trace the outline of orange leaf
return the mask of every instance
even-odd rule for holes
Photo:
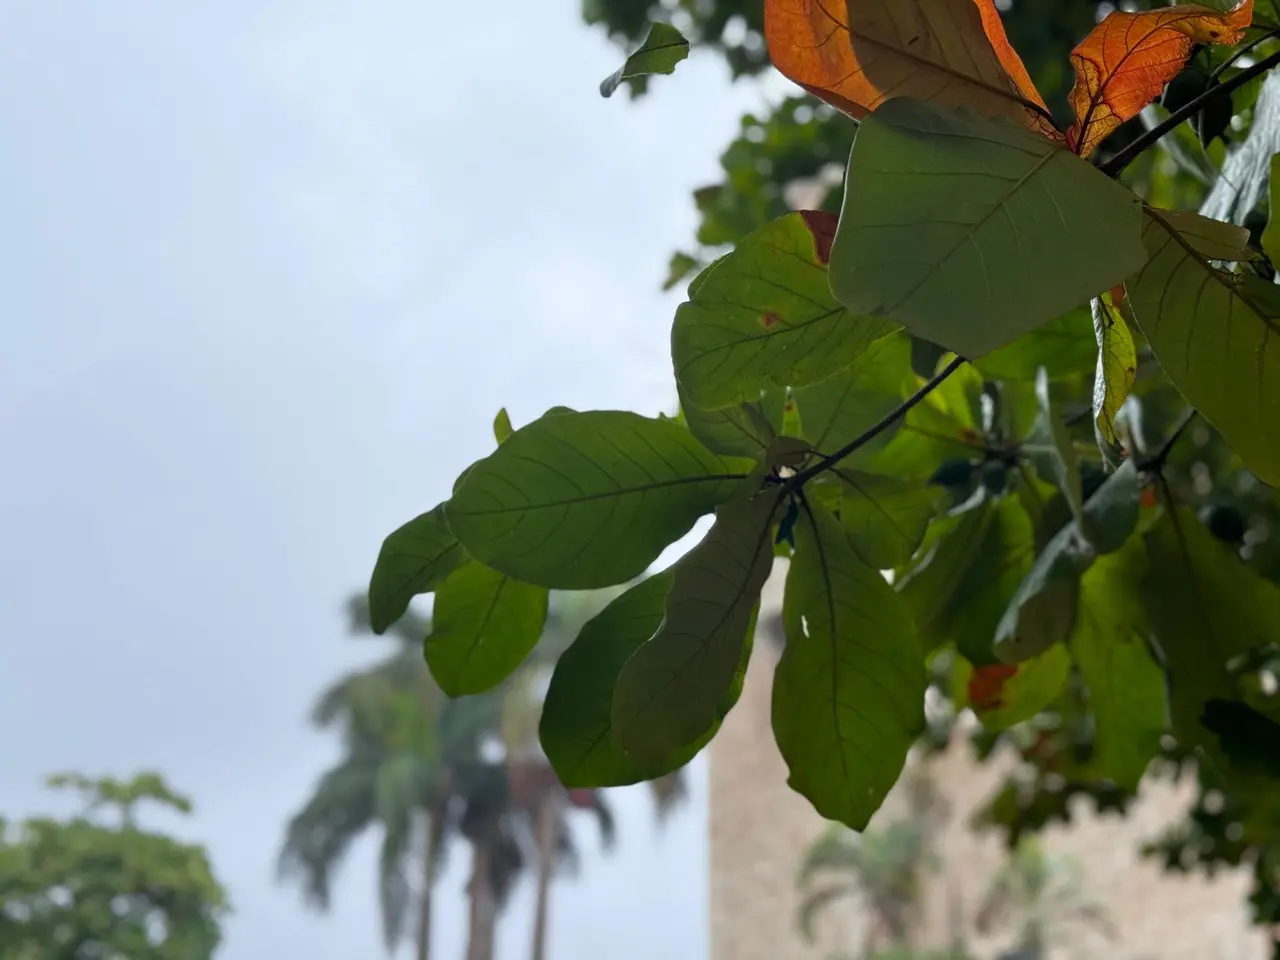
[[[1008,41],[991,0],[765,0],[765,34],[772,62],[783,74],[823,100],[859,120],[891,97],[908,96],[950,107],[966,106],[985,116],[1010,118],[1045,135],[1061,139],[1028,75]]]
[[[1087,156],[1105,137],[1156,99],[1166,84],[1181,71],[1196,44],[1234,44],[1241,40],[1252,19],[1253,0],[1245,0],[1228,13],[1197,5],[1182,5],[1141,13],[1112,12],[1072,51],[1071,58],[1077,78],[1069,98],[1077,119],[1067,134],[1068,143],[1080,156]]]
[[[986,712],[999,709],[1005,705],[1003,701],[1003,688],[1006,681],[1018,673],[1018,667],[1014,665],[995,664],[975,667],[968,685],[969,700],[977,711]]]

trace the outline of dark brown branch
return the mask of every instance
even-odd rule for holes
[[[957,356],[932,378],[907,399],[860,435],[830,455],[822,458],[816,463],[800,471],[786,482],[786,488],[790,493],[799,490],[810,479],[827,470],[869,442],[886,429],[905,416],[907,412],[923,400],[965,362],[965,358]]]
[[[1163,121],[1138,137],[1109,160],[1098,167],[1110,177],[1118,177],[1132,161],[1182,123],[1219,98],[1229,96],[1232,92],[1280,63],[1280,51],[1276,51],[1227,80],[1212,87],[1190,101]]]

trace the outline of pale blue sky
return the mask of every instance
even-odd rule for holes
[[[501,403],[520,424],[554,404],[654,412],[672,402],[667,333],[676,298],[657,293],[667,256],[694,228],[689,190],[716,178],[716,158],[757,93],[730,85],[717,59],[696,57],[639,104],[599,98],[596,83],[620,61],[608,42],[579,23],[576,1],[445,3],[434,0],[233,0],[213,5],[134,0],[6,0],[0,37],[0,723],[0,811],[13,815],[49,807],[38,782],[54,768],[121,774],[157,766],[197,800],[198,816],[181,832],[205,840],[238,908],[219,960],[347,960],[379,956],[371,846],[361,848],[346,867],[331,918],[311,916],[271,875],[282,824],[333,753],[303,722],[312,694],[335,673],[373,653],[345,637],[340,609],[347,592],[364,584],[381,538],[394,526],[444,497],[457,471],[490,448],[489,423]],[[585,872],[555,890],[552,960],[706,955],[705,792],[699,777],[694,803],[658,835],[643,792],[619,793],[622,847],[607,861],[584,821]],[[448,874],[436,955],[461,957],[463,856]],[[530,891],[522,890],[502,926],[500,960],[526,956]]]

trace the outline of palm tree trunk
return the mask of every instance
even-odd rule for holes
[[[532,960],[545,960],[549,907],[549,894],[555,858],[556,834],[560,811],[557,796],[547,795],[539,806],[535,826],[535,841],[537,849],[537,879],[532,951]]]
[[[466,960],[493,960],[497,905],[492,879],[492,859],[494,840],[487,836],[474,841],[472,875],[468,886],[469,904],[469,928]]]
[[[424,853],[422,884],[419,900],[419,919],[417,933],[417,960],[429,960],[430,954],[434,887],[436,880],[436,866],[439,861],[444,825],[442,813],[433,810],[429,815],[428,835]]]

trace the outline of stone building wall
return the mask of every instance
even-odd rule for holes
[[[807,945],[794,926],[799,899],[795,875],[804,849],[827,825],[786,783],[786,768],[774,745],[770,725],[770,685],[779,647],[766,635],[776,620],[785,566],[781,562],[767,587],[759,634],[741,699],[710,747],[710,884],[711,960],[823,960],[837,954],[855,957],[861,931],[856,903],[831,906],[818,925],[818,944]],[[1068,941],[1055,948],[1054,957],[1120,960],[1264,960],[1264,937],[1248,925],[1245,875],[1221,874],[1213,883],[1202,878],[1170,876],[1137,857],[1138,845],[1175,820],[1190,799],[1191,783],[1178,788],[1163,783],[1147,789],[1127,819],[1078,815],[1070,828],[1054,828],[1043,837],[1050,853],[1070,855],[1083,867],[1086,893],[1104,906],[1118,936],[1110,942],[1086,930],[1069,931]],[[1003,856],[998,837],[974,834],[967,826],[971,814],[1002,778],[1001,764],[978,765],[969,758],[967,746],[958,743],[957,749],[929,762],[929,772],[947,806],[937,846],[943,866],[931,883],[922,943],[945,945],[952,916],[970,917]],[[969,942],[980,957],[994,957],[1002,943],[971,936]],[[901,815],[903,798],[897,790],[877,816],[878,821]]]

